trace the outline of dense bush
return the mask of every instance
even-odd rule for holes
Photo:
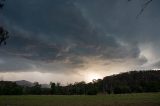
[[[153,70],[149,70],[151,71],[133,71],[105,77],[103,80],[99,79],[100,80],[92,80],[94,81],[89,83],[81,82],[77,82],[73,84],[70,84],[66,86],[63,86],[59,83],[50,83],[51,87],[52,88],[42,88],[40,84],[37,82],[33,84],[34,85],[29,87],[25,86],[20,86],[15,83],[16,82],[4,81],[0,81],[0,95],[19,95],[24,94],[43,95],[50,95],[48,94],[57,95],[95,95],[98,93],[102,93],[100,94],[106,93],[110,94],[112,93],[116,94],[127,93],[132,93],[151,92],[160,92],[160,72],[159,70],[155,71]]]

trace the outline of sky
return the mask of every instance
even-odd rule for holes
[[[56,82],[60,82],[65,84],[80,81],[84,81],[88,82],[94,79],[102,78],[110,75],[128,71],[136,70],[159,69],[160,67],[160,29],[160,0],[153,0],[139,17],[136,16],[140,11],[142,7],[147,0],[133,0],[129,2],[126,0],[6,0],[3,10],[0,10],[0,24],[9,31],[10,38],[7,41],[7,46],[0,46],[0,80],[12,80],[10,81],[20,80],[37,81],[41,83],[48,83],[51,81]]]

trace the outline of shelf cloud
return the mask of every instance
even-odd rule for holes
[[[108,71],[111,73],[117,73],[122,71],[126,71],[134,69],[142,69],[146,67],[152,68],[153,65],[147,66],[145,65],[159,61],[160,51],[159,46],[159,40],[160,14],[158,13],[160,1],[153,1],[145,10],[137,20],[136,16],[141,8],[142,1],[136,0],[131,2],[115,0],[110,1],[104,0],[40,0],[32,0],[28,1],[24,0],[8,0],[5,4],[4,8],[0,17],[0,22],[10,32],[10,38],[7,42],[7,45],[0,48],[0,73],[12,72],[16,73],[25,72],[35,72],[33,71],[44,73],[74,74],[78,74],[87,70],[91,70],[92,66],[96,63],[95,66],[104,68],[98,68],[104,73]],[[159,67],[156,62],[157,69]],[[94,72],[97,71],[93,69]]]

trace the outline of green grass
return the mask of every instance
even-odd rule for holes
[[[160,106],[160,93],[142,93],[140,94],[128,94],[110,95],[106,95],[88,96],[0,96],[0,106]]]

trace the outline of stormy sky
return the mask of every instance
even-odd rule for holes
[[[109,75],[132,70],[153,69],[159,69],[160,67],[160,14],[159,12],[160,8],[160,0],[153,0],[138,18],[137,15],[147,0],[133,0],[129,2],[126,0],[6,0],[3,10],[0,10],[0,25],[9,31],[10,38],[7,41],[7,46],[0,46],[0,80],[21,80],[38,81],[42,83],[49,83],[50,81],[68,83],[83,80],[87,82],[92,80],[94,78],[102,78]]]

